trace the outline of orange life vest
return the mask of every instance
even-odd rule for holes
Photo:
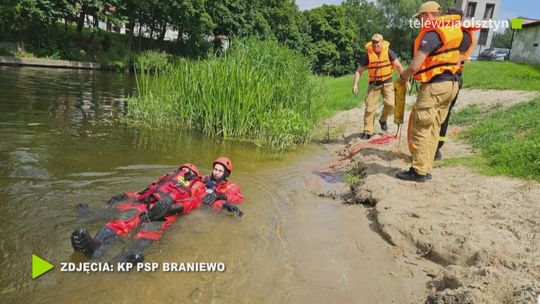
[[[476,41],[475,40],[475,36],[473,32],[478,30],[481,28],[466,28],[462,27],[463,36],[464,35],[468,35],[470,36],[471,42],[468,48],[463,54],[463,60],[460,62],[459,71],[462,71],[464,67],[465,62],[470,58],[474,49]]]
[[[389,56],[389,47],[390,43],[387,41],[382,41],[382,51],[378,54],[374,51],[372,45],[371,41],[365,44],[365,48],[367,52],[369,60],[368,66],[369,82],[383,82],[390,78],[391,78],[393,66],[392,65]]]
[[[448,72],[455,74],[459,68],[459,59],[460,55],[459,48],[463,35],[461,28],[443,23],[460,19],[458,15],[447,15],[445,16],[430,20],[432,26],[422,28],[414,43],[414,55],[417,51],[422,41],[425,34],[432,31],[436,32],[442,41],[442,46],[430,54],[428,56],[422,64],[418,72],[414,75],[414,79],[424,83],[429,81],[436,76]]]

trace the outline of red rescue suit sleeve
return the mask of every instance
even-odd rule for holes
[[[227,195],[227,200],[217,200],[212,204],[213,210],[219,210],[222,208],[223,204],[227,203],[240,204],[244,198],[239,188],[235,183],[229,182],[220,182],[217,186],[215,190],[217,193]]]
[[[204,184],[201,180],[196,180],[191,188],[191,195],[189,199],[183,200],[180,202],[175,203],[173,206],[174,208],[174,205],[182,205],[183,207],[183,213],[186,214],[193,210],[193,209],[197,209],[201,207],[202,199],[204,196],[206,192]]]
[[[128,199],[130,199],[142,202],[146,202],[146,200],[151,194],[155,192],[157,188],[159,183],[170,178],[173,173],[174,175],[174,171],[170,173],[161,177],[156,181],[150,185],[145,189],[139,192],[129,192],[125,193],[128,197]]]

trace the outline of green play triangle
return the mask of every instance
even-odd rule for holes
[[[33,254],[32,257],[32,278],[34,279],[37,277],[54,268],[54,265],[37,256]]]

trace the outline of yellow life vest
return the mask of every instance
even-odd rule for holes
[[[365,48],[368,55],[369,61],[368,66],[369,82],[383,82],[392,77],[392,71],[393,67],[390,60],[389,55],[389,47],[390,43],[387,41],[382,41],[382,51],[378,54],[374,51],[372,45],[371,41],[365,44]]]
[[[445,22],[451,22],[459,19],[459,16],[455,15],[448,15],[430,20],[432,26],[422,28],[414,43],[414,55],[417,51],[422,41],[425,34],[432,31],[437,33],[442,41],[442,45],[425,59],[418,72],[414,75],[414,79],[424,83],[429,81],[436,76],[448,72],[455,74],[459,68],[459,57],[460,55],[459,48],[463,35],[461,28],[450,24],[445,24]]]

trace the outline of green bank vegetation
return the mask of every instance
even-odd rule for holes
[[[123,69],[133,63],[132,56],[146,50],[160,50],[175,56],[195,59],[210,56],[219,48],[221,38],[228,38],[233,41],[238,38],[254,37],[261,40],[275,40],[283,46],[298,51],[310,59],[312,71],[316,74],[338,76],[353,73],[365,44],[375,32],[383,34],[392,44],[392,48],[401,58],[407,58],[416,31],[409,28],[409,19],[422,2],[418,0],[346,0],[338,5],[326,5],[303,11],[292,0],[232,0],[222,1],[188,0],[136,1],[124,0],[107,1],[97,0],[74,1],[60,0],[48,1],[34,0],[0,0],[0,42],[8,42],[24,46],[24,55],[73,60],[97,61],[116,69]],[[100,29],[99,22],[106,23],[110,30],[123,26],[126,30],[126,35],[109,35]],[[445,10],[453,5],[455,0],[439,0]],[[167,29],[179,30],[174,37],[167,37]],[[3,54],[21,55],[5,49]],[[142,32],[137,25],[143,25]]]
[[[519,64],[510,62],[496,62],[483,61],[479,62],[467,62],[463,75],[464,79],[464,88],[485,89],[498,89],[540,91],[540,65]],[[325,104],[329,114],[333,113],[340,110],[345,110],[362,104],[367,90],[367,73],[364,73],[359,83],[359,95],[355,97],[351,94],[353,75],[348,75],[335,78],[329,77],[318,77],[321,81],[327,84],[327,100]],[[452,118],[455,120],[451,123],[462,124],[467,124],[467,121],[458,121],[462,119],[471,120],[474,115],[483,110],[475,105]],[[413,94],[415,94],[415,86],[413,86]]]
[[[474,61],[472,62],[467,62],[463,73],[464,83],[464,88],[492,89],[507,90],[517,90],[540,91],[540,65],[535,65],[521,64],[505,61],[507,62],[489,61],[491,62],[481,61]]]
[[[249,40],[244,43],[237,43],[224,55],[196,61],[180,60],[160,70],[140,72],[137,77],[138,89],[138,96],[129,100],[129,117],[138,122],[159,127],[178,127],[199,131],[209,136],[218,136],[226,139],[245,140],[276,150],[283,150],[308,141],[312,127],[320,115],[323,95],[320,84],[311,74],[308,60],[296,52],[282,47],[273,41],[262,42],[254,40]]]
[[[491,114],[498,112],[504,109],[503,104],[498,102],[493,104],[489,108],[483,107],[477,104],[470,104],[464,108],[458,111],[453,111],[450,117],[450,125],[470,126],[471,125],[477,124]]]
[[[126,72],[135,69],[139,61],[144,60],[150,65],[160,67],[169,63],[172,57],[168,52],[162,51],[173,47],[173,43],[165,41],[160,43],[161,47],[155,49],[151,46],[158,43],[147,38],[141,38],[141,45],[136,50],[130,47],[129,36],[112,32],[100,31],[93,31],[84,27],[78,34],[75,26],[62,27],[59,23],[50,28],[50,34],[46,42],[40,42],[35,38],[35,34],[23,32],[16,34],[16,38],[11,37],[5,38],[0,37],[0,40],[19,41],[15,43],[3,43],[0,47],[0,56],[9,56],[21,58],[42,58],[64,60],[98,62],[106,69],[121,72]]]
[[[339,111],[351,109],[358,106],[363,103],[367,89],[367,73],[364,73],[358,83],[359,89],[358,95],[354,96],[352,92],[353,75],[348,75],[335,78],[333,77],[327,77],[323,76],[317,77],[320,85],[326,87],[326,93],[324,107],[325,112],[323,114],[324,117],[328,117]]]
[[[538,116],[540,112],[540,97],[525,103],[518,104],[504,110],[484,112],[479,111],[476,119],[460,136],[468,141],[479,154],[472,156],[443,160],[441,166],[464,164],[478,169],[485,174],[494,175],[504,175],[529,179],[540,180],[540,120]],[[462,111],[469,111],[465,116],[470,116],[471,108],[455,113],[459,116]]]

